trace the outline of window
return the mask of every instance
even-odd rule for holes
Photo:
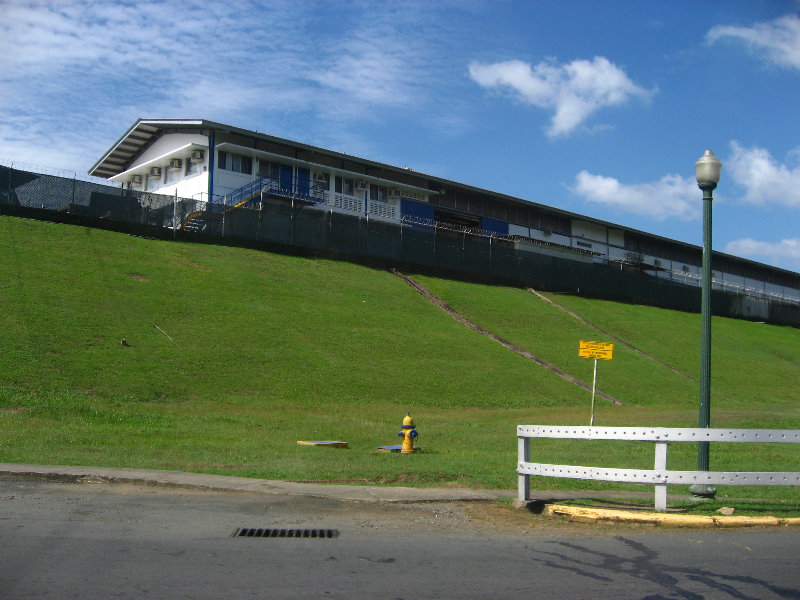
[[[354,196],[354,180],[337,176],[335,179],[335,192],[350,196]]]
[[[191,160],[187,159],[186,162],[186,174],[187,176],[196,174],[200,172],[201,164],[200,162],[195,162]]]
[[[330,184],[330,173],[320,173],[318,172],[313,174],[313,189],[320,190],[329,190]]]
[[[252,157],[240,155],[232,155],[233,161],[232,170],[249,175],[252,174]]]
[[[280,177],[280,164],[262,159],[259,162],[257,177],[270,178],[278,181]]]
[[[370,201],[377,201],[386,202],[388,199],[388,188],[383,186],[370,185]]]
[[[218,168],[249,175],[252,174],[252,157],[243,155],[219,151],[218,156]]]

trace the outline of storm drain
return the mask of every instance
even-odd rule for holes
[[[233,532],[232,537],[248,537],[271,538],[333,538],[338,537],[339,531],[335,529],[292,529],[270,528],[238,528]]]

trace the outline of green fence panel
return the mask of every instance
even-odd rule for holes
[[[362,220],[359,216],[353,215],[348,215],[331,211],[327,211],[328,243],[328,249],[335,252],[347,254],[364,255],[364,234],[362,230]]]
[[[317,249],[324,249],[328,247],[328,216],[325,211],[316,210],[312,208],[298,208],[296,205],[294,213],[293,234],[293,243],[303,247]]]
[[[255,240],[259,238],[260,211],[249,208],[241,208],[230,211],[224,215],[224,236],[248,240]]]
[[[507,280],[517,280],[519,272],[517,261],[517,253],[513,243],[495,238],[490,238],[490,252],[493,276]]]
[[[447,269],[459,271],[467,271],[468,268],[464,261],[463,254],[464,237],[463,233],[445,230],[438,230],[434,233],[435,259],[435,265]]]
[[[401,233],[401,256],[403,262],[428,266],[436,266],[436,257],[434,240],[434,236],[432,232],[424,231],[420,229],[404,226]]]
[[[401,228],[394,224],[378,221],[374,219],[366,220],[365,229],[365,255],[386,259],[397,260],[401,257]]]
[[[490,242],[488,238],[469,235],[464,238],[462,257],[462,264],[464,269],[482,276],[488,277],[492,275],[492,265],[491,256],[489,252]]]
[[[293,218],[291,208],[287,205],[283,204],[263,203],[260,218],[259,239],[265,242],[283,244],[292,244],[292,230]]]
[[[265,201],[259,208],[231,209],[225,205],[132,190],[99,183],[35,173],[0,166],[0,204],[2,213],[165,236],[175,227],[183,229],[182,235],[196,231],[208,236],[223,236],[228,239],[255,240],[353,256],[359,256],[465,274],[485,276],[543,289],[573,292],[694,312],[700,311],[700,287],[658,277],[656,273],[613,268],[606,264],[581,261],[580,257],[560,256],[554,253],[570,251],[544,247],[533,251],[522,250],[513,241],[454,231],[397,224],[319,207],[281,201]],[[770,300],[760,297],[713,291],[711,301],[713,314],[744,317],[800,326],[800,306],[790,300]]]

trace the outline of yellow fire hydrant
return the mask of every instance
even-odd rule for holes
[[[401,451],[401,453],[413,453],[415,450],[413,444],[418,435],[410,413],[407,413],[403,420],[402,429],[398,434],[403,440]]]

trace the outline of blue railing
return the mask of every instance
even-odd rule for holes
[[[286,182],[270,177],[263,177],[254,180],[227,195],[224,200],[225,206],[245,206],[260,199],[262,191],[270,194],[290,198],[294,198],[319,203],[325,201],[324,190],[314,189],[310,181],[298,182],[295,177],[287,190]]]

